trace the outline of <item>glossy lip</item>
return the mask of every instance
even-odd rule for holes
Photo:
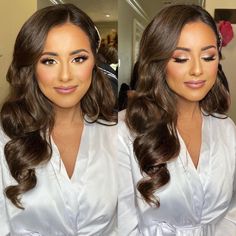
[[[187,81],[183,83],[188,87],[193,89],[197,89],[203,87],[205,85],[206,81],[204,80],[190,80],[192,81]]]
[[[61,86],[63,87],[54,87],[55,90],[59,93],[64,94],[68,94],[72,93],[77,89],[78,85],[74,86],[70,86],[66,87]]]

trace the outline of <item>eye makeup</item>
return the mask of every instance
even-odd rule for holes
[[[72,62],[78,63],[82,63],[88,59],[88,56],[86,55],[80,55],[78,56],[74,58],[73,58]]]
[[[216,56],[214,55],[210,56],[206,56],[202,57],[203,60],[207,62],[208,62],[216,60]]]
[[[188,58],[174,57],[172,57],[173,61],[177,63],[184,63],[189,60],[188,59]]]
[[[47,65],[52,65],[57,63],[55,59],[49,58],[42,58],[41,60],[40,58],[40,63]]]

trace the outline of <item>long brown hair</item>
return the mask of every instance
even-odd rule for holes
[[[180,145],[176,128],[177,121],[176,96],[169,88],[166,81],[166,66],[177,45],[181,31],[185,24],[190,22],[201,21],[210,26],[215,33],[220,56],[221,40],[216,25],[212,17],[205,10],[198,6],[192,5],[172,5],[161,10],[157,16],[153,19],[144,31],[140,44],[140,50],[138,60],[138,84],[136,93],[129,102],[126,114],[126,123],[129,128],[135,135],[133,147],[141,172],[145,177],[138,182],[137,187],[142,196],[147,203],[152,205],[159,206],[160,202],[154,194],[156,190],[168,183],[170,179],[170,175],[166,164],[178,156],[180,149]],[[204,98],[200,102],[200,108],[210,115],[214,115],[216,113],[225,114],[229,107],[230,100],[227,80],[219,63],[218,72],[218,78],[212,88]]]
[[[7,80],[10,85],[10,95],[3,105],[1,111],[1,124],[4,131],[11,140],[7,143],[4,148],[5,157],[12,177],[17,181],[17,185],[9,186],[5,189],[6,195],[16,207],[23,208],[19,199],[23,193],[35,187],[37,180],[35,172],[35,168],[39,165],[46,163],[50,160],[52,154],[52,150],[49,137],[54,125],[54,119],[53,104],[43,95],[38,86],[35,76],[35,66],[41,55],[48,32],[54,27],[69,22],[81,28],[88,36],[95,59],[100,42],[100,38],[93,22],[83,11],[71,4],[59,4],[42,9],[33,14],[26,22],[21,29],[17,37],[14,48],[13,59],[7,74]],[[109,82],[95,64],[92,81],[89,89],[80,102],[81,107],[83,114],[89,117],[90,122],[96,122],[103,123],[102,120],[116,122],[117,117],[114,111],[115,100]],[[104,121],[104,126],[108,123]]]

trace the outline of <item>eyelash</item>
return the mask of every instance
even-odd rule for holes
[[[205,62],[213,61],[217,58],[215,56],[211,56],[209,57],[203,57],[203,60],[207,61]]]
[[[82,63],[88,59],[88,56],[82,55],[84,56],[79,56],[73,59],[72,62],[78,63]],[[51,65],[56,64],[56,61],[54,59],[48,58],[44,58],[46,59],[43,59],[42,58],[41,63],[47,65]]]
[[[190,59],[182,59],[177,57],[173,57],[174,61],[174,62],[179,63],[184,63]],[[211,56],[209,57],[203,57],[202,59],[207,62],[213,61],[217,58],[215,56]]]
[[[174,62],[179,63],[184,63],[189,59],[183,59],[175,57],[173,57],[174,61]]]
[[[41,63],[47,65],[52,65],[56,63],[57,62],[53,59],[47,58],[43,59],[42,58]]]
[[[88,59],[88,56],[84,55],[80,56],[79,56],[73,59],[72,62],[78,63],[82,63]]]

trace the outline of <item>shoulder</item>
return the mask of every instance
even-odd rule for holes
[[[1,151],[2,151],[5,145],[10,139],[9,138],[4,132],[1,126],[0,127],[0,147]]]
[[[230,117],[226,117],[218,114],[214,114],[214,116],[207,116],[204,118],[208,120],[208,124],[211,131],[214,139],[218,139],[226,141],[226,140],[231,143],[235,143],[233,144],[236,145],[236,128],[235,124],[231,118]]]
[[[90,138],[94,137],[96,140],[101,139],[100,141],[102,140],[106,140],[106,142],[112,142],[112,140],[116,139],[118,130],[117,129],[117,125],[116,123],[104,121],[103,120],[101,121],[95,122],[93,123],[85,122],[85,132]]]
[[[125,122],[126,110],[123,110],[119,112],[118,115],[118,132],[120,135],[125,134],[127,135],[129,132],[128,128]]]
[[[89,116],[85,115],[84,118],[84,122],[85,126],[90,128],[93,129],[97,129],[101,130],[105,129],[106,130],[113,129],[117,126],[116,122],[106,121],[108,120],[99,119],[94,122]]]
[[[122,125],[124,125],[125,121],[126,110],[123,110],[119,112],[118,115],[118,122],[119,126]]]
[[[207,119],[209,119],[212,125],[212,128],[219,130],[221,130],[225,132],[235,133],[236,132],[236,128],[235,124],[231,118],[229,117],[224,116],[219,114],[215,114],[212,116],[206,116]]]
[[[103,120],[99,120],[96,122],[92,123],[86,122],[86,126],[88,126],[94,129],[98,130],[102,130],[110,132],[109,131],[109,130],[113,130],[117,129],[117,123],[113,122],[111,122]]]
[[[120,142],[126,143],[126,145],[130,146],[131,144],[131,147],[134,139],[135,134],[132,133],[128,127],[125,121],[126,111],[127,110],[122,110],[122,111],[118,113],[118,138]]]

